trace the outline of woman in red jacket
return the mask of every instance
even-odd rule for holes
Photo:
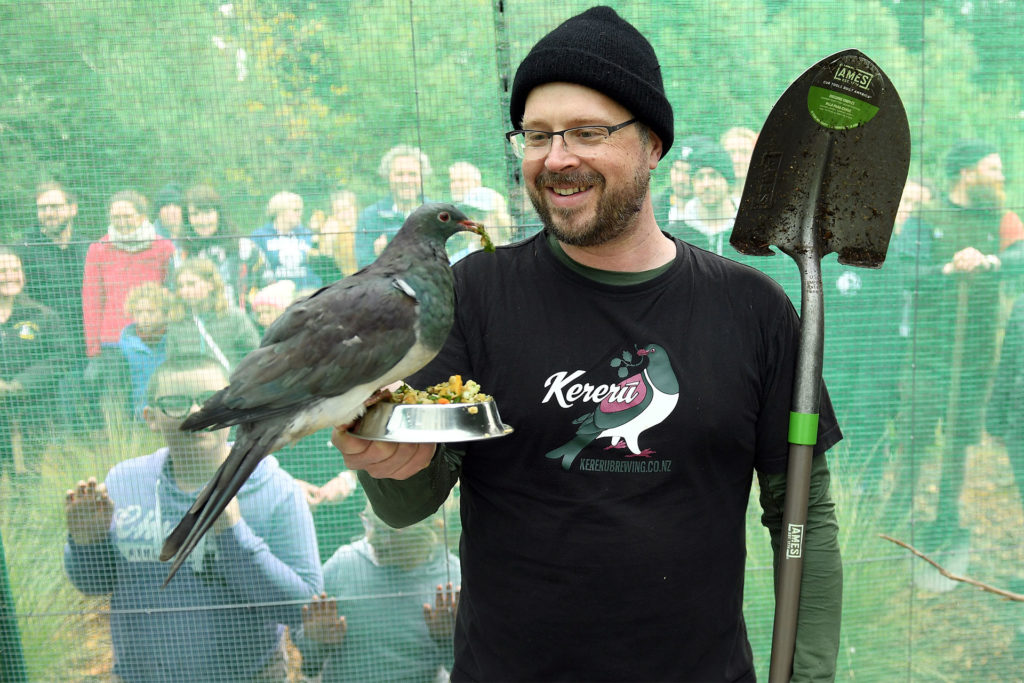
[[[132,322],[125,309],[126,297],[132,288],[149,281],[163,282],[167,276],[169,261],[174,250],[170,241],[157,235],[154,227],[147,218],[147,199],[141,194],[131,189],[114,193],[108,205],[110,223],[106,234],[89,247],[85,262],[82,292],[83,304],[83,319],[88,363],[84,378],[98,390],[122,392],[126,390],[123,363],[118,346],[122,329]]]

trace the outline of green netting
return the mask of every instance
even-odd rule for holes
[[[161,593],[147,562],[184,508],[153,508],[171,472],[160,451],[174,435],[167,416],[218,386],[219,364],[230,367],[255,346],[267,324],[294,297],[370,262],[402,219],[401,203],[432,199],[461,201],[507,242],[540,228],[519,182],[518,164],[505,141],[508,90],[518,62],[537,38],[588,4],[481,0],[263,1],[2,0],[0,7],[0,528],[0,670],[4,681],[115,681],[112,630],[123,659],[157,666],[138,680],[300,680],[300,665],[328,660],[326,680],[432,680],[451,666],[451,645],[442,633],[431,633],[421,611],[439,585],[459,581],[457,496],[439,516],[403,537],[414,569],[398,571],[367,561],[369,543],[387,533],[364,514],[365,497],[322,432],[277,455],[281,470],[263,472],[266,488],[241,498],[241,515],[274,556],[287,558],[289,585],[268,588],[251,578],[234,587],[199,558],[184,570],[189,588]],[[861,271],[825,258],[825,379],[847,438],[829,453],[846,569],[839,679],[1007,681],[1024,670],[1024,604],[949,579],[881,533],[916,547],[951,572],[999,589],[1024,593],[1024,422],[1024,303],[1019,303],[1024,230],[1017,216],[1024,205],[1024,69],[1017,53],[1024,8],[1019,0],[664,0],[613,5],[649,37],[659,56],[676,123],[676,146],[653,174],[652,189],[661,227],[701,247],[739,258],[728,245],[729,209],[693,218],[686,206],[701,179],[684,177],[679,149],[719,142],[738,156],[732,175],[744,175],[743,151],[784,88],[814,62],[852,46],[874,59],[900,89],[914,143],[910,179],[884,269]],[[749,511],[745,614],[759,674],[766,676],[773,612],[771,554],[754,495]],[[349,656],[332,658],[329,642],[301,652],[296,646],[299,608],[323,588],[347,617]],[[955,188],[948,152],[974,138],[999,155],[1006,180]],[[74,517],[82,548],[69,550],[65,492],[90,476],[107,481],[110,497]],[[163,357],[202,351],[217,364],[187,368],[147,391],[147,380]],[[777,278],[799,305],[799,275],[792,260],[742,258]],[[989,267],[969,277],[948,272],[955,254],[968,245],[987,256]],[[119,530],[117,557],[87,540],[112,514]],[[968,153],[967,176],[992,180],[996,173]],[[199,487],[206,471],[197,464],[184,476]],[[453,256],[474,246],[451,240]]]

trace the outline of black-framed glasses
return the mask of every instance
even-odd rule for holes
[[[182,418],[186,416],[194,405],[201,406],[214,395],[217,391],[205,391],[194,396],[186,395],[168,395],[154,398],[152,402],[154,406],[169,417],[174,418]]]
[[[611,126],[595,125],[574,127],[558,131],[546,131],[527,129],[520,129],[509,131],[505,135],[517,157],[523,159],[534,159],[546,156],[550,150],[553,137],[561,136],[567,151],[579,155],[593,154],[614,132],[638,122],[634,118],[622,123]]]

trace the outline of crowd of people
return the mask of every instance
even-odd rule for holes
[[[541,40],[521,63],[512,92],[510,141],[518,134],[526,188],[544,229],[531,237],[517,233],[504,195],[483,185],[480,170],[464,160],[449,166],[449,200],[470,208],[500,245],[527,236],[490,260],[470,255],[476,245],[451,240],[460,309],[453,338],[418,383],[469,373],[497,394],[515,435],[488,444],[379,444],[339,431],[317,434],[263,462],[166,590],[159,547],[228,452],[228,432],[181,432],[177,426],[217,389],[290,302],[372,262],[420,202],[431,162],[419,148],[399,144],[382,156],[379,171],[389,193],[366,207],[346,188],[331,192],[327,209],[310,211],[297,193],[279,192],[268,200],[265,225],[246,233],[233,224],[215,187],[167,184],[150,200],[131,189],[110,196],[107,232],[88,246],[76,238],[77,203],[69,187],[50,181],[36,188],[37,225],[22,245],[0,246],[0,459],[6,470],[61,426],[97,425],[106,409],[154,430],[165,446],[75,485],[65,493],[67,575],[83,593],[111,595],[114,674],[122,680],[285,680],[290,674],[284,627],[301,650],[303,675],[326,680],[460,680],[582,678],[753,680],[753,663],[742,614],[743,524],[752,477],[759,481],[765,522],[777,544],[785,480],[786,428],[798,320],[791,304],[799,278],[789,259],[742,258],[728,245],[758,132],[734,126],[713,137],[676,134],[655,54],[641,34],[606,7],[570,19]],[[1005,439],[1024,499],[1020,422],[1011,417],[1024,401],[1024,308],[1004,306],[1024,271],[1024,223],[1006,207],[1001,151],[983,140],[961,140],[949,147],[943,181],[907,183],[885,269],[872,273],[825,261],[827,363],[806,541],[814,581],[805,581],[794,681],[834,677],[842,576],[825,451],[846,437],[849,456],[864,460],[881,451],[912,457],[941,444],[942,473],[936,519],[957,521],[967,450],[987,433]],[[614,72],[644,87],[613,87],[586,60],[560,58],[601,52]],[[466,529],[461,547],[445,516],[460,500]],[[571,382],[584,375],[597,401],[583,408]],[[648,178],[655,167],[668,174],[668,190],[652,198]],[[615,387],[642,392],[637,405],[614,406]],[[962,543],[967,530],[934,532],[934,546]],[[650,607],[642,627],[635,622],[636,599]],[[566,135],[582,123],[598,141]],[[545,354],[524,356],[524,334]],[[658,647],[668,631],[681,646]],[[912,480],[893,489],[912,496]],[[893,515],[910,509],[896,497]]]

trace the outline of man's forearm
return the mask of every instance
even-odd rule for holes
[[[461,453],[440,443],[434,456],[427,468],[406,480],[375,479],[362,470],[357,473],[366,495],[376,514],[389,525],[396,528],[406,527],[424,519],[437,510],[447,498],[461,471]]]
[[[824,455],[818,455],[813,461],[807,522],[805,531],[803,569],[792,681],[834,681],[840,634],[843,573],[838,538],[838,525],[829,489],[830,477]],[[763,511],[762,522],[770,531],[777,577],[781,544],[782,514],[785,495],[786,475],[759,475],[758,479],[761,489],[760,501]]]

